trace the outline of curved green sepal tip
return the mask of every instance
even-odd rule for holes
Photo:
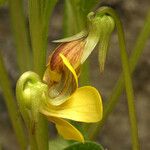
[[[105,15],[103,17],[102,15],[101,22],[101,29],[102,29],[101,33],[100,42],[98,47],[99,51],[98,57],[100,68],[100,72],[103,72],[105,64],[107,54],[109,46],[109,42],[111,37],[111,35],[115,27],[115,23],[114,19],[111,16]]]
[[[72,36],[61,39],[52,41],[52,42],[57,43],[61,43],[73,41],[83,38],[87,36],[87,31],[85,30],[82,31]]]

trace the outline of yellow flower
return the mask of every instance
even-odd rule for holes
[[[23,74],[20,78],[17,83],[16,92],[17,98],[22,115],[30,132],[35,128],[36,124],[40,122],[39,116],[39,112],[43,114],[47,117],[49,121],[55,123],[57,129],[60,135],[61,135],[66,139],[71,139],[79,141],[84,142],[84,139],[81,133],[73,126],[67,121],[70,120],[91,123],[100,121],[102,118],[103,110],[101,97],[99,93],[95,88],[90,86],[85,86],[78,89],[78,78],[80,74],[80,67],[90,55],[94,48],[98,45],[99,49],[99,60],[101,71],[105,68],[104,67],[107,51],[109,38],[114,28],[114,23],[113,19],[109,16],[99,16],[92,12],[87,15],[88,21],[88,25],[86,29],[75,35],[71,37],[55,41],[54,42],[61,43],[56,49],[50,56],[48,64],[43,79],[44,83],[41,81],[39,76],[35,73],[30,71]]]
[[[78,89],[78,76],[77,76],[80,65],[84,43],[83,39],[69,43],[60,45],[54,52],[50,57],[50,60],[48,64],[47,69],[44,76],[44,80],[49,86],[49,95],[46,97],[49,97],[42,106],[40,112],[46,116],[47,116],[48,120],[55,123],[58,133],[66,139],[70,139],[79,141],[84,142],[83,135],[72,125],[66,119],[82,122],[86,122],[88,123],[101,121],[103,110],[101,97],[99,93],[95,88],[90,86],[85,86]],[[69,49],[70,45],[74,45],[75,49],[71,48]],[[67,44],[66,50],[64,54],[64,48]],[[67,54],[70,53],[71,55]]]
[[[71,94],[74,93],[78,86],[77,77],[75,76],[79,76],[80,71],[81,59],[82,57],[85,44],[86,43],[84,38],[80,38],[82,39],[74,40],[69,42],[65,42],[61,44],[56,48],[54,52],[50,55],[49,60],[46,71],[45,72],[43,80],[48,84],[49,88],[49,96],[51,100],[51,101],[54,105],[58,105],[62,103],[66,100],[67,97],[70,97]],[[74,74],[72,73],[64,63],[62,57],[65,57],[73,69]],[[76,74],[78,75],[73,75]],[[60,55],[61,53],[61,57]]]

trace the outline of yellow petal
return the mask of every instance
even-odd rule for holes
[[[58,72],[52,71],[50,70],[49,66],[48,66],[45,72],[43,77],[43,81],[47,83],[48,84],[51,82],[58,82],[61,78],[61,74],[57,73]]]
[[[75,127],[65,120],[60,118],[50,117],[48,117],[48,120],[54,123],[55,123],[57,129],[59,134],[62,136],[63,136],[64,139],[73,140],[79,141],[80,142],[84,142],[84,138],[80,132],[80,131],[75,128]]]
[[[76,73],[74,69],[67,59],[64,55],[60,54],[61,59],[62,57],[63,62],[65,65],[70,71],[73,75],[75,79],[77,86],[78,88],[78,79]]]
[[[56,106],[60,105],[66,101],[70,96],[71,95],[75,92],[78,86],[78,78],[74,69],[67,59],[66,58],[66,57],[61,54],[60,55],[60,56],[63,62],[64,66],[64,72],[62,73],[58,73],[54,71],[51,71],[51,70],[48,65],[48,67],[45,72],[43,79],[48,85],[50,87],[49,90],[49,100],[48,100],[51,104]]]
[[[84,87],[78,88],[74,94],[65,102],[62,104],[58,106],[54,106],[50,105],[45,106],[41,111],[44,115],[48,116],[52,116],[57,117],[69,119],[82,122],[97,122],[101,120],[102,118],[102,116],[103,110],[101,97],[99,93],[94,87],[86,86]]]

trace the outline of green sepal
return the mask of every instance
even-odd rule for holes
[[[86,30],[82,30],[82,31],[72,36],[61,39],[52,41],[52,42],[57,43],[61,43],[68,42],[76,40],[83,38],[87,36],[87,31]]]
[[[95,142],[87,141],[83,143],[81,143],[77,142],[71,145],[66,148],[62,149],[65,150],[104,150],[104,148],[99,144]]]
[[[111,35],[115,27],[115,23],[113,18],[109,16],[105,15],[101,18],[101,33],[100,42],[98,47],[99,51],[98,57],[100,68],[100,72],[103,72],[105,64],[107,52],[109,47],[109,43]]]
[[[88,14],[88,20],[89,28],[88,26],[89,33],[86,39],[86,43],[84,48],[83,55],[81,60],[81,64],[83,64],[88,57],[96,46],[99,40],[100,36],[101,32],[100,34],[101,30],[100,27],[101,21],[100,17],[96,17],[93,15],[96,15],[92,12]]]

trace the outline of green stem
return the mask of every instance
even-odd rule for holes
[[[133,150],[139,150],[140,148],[139,140],[138,136],[138,132],[136,116],[134,100],[134,93],[133,89],[131,76],[130,73],[129,63],[127,54],[126,49],[125,38],[123,29],[122,24],[119,17],[116,12],[112,9],[107,7],[103,7],[98,10],[98,14],[99,12],[101,16],[103,14],[108,14],[112,16],[114,18],[116,25],[116,26],[118,30],[118,37],[119,43],[121,54],[122,65],[123,71],[123,76],[125,84],[126,91],[128,103],[129,115],[131,127],[131,134],[133,146]]]
[[[40,4],[39,0],[30,0],[29,3],[29,19],[30,31],[31,41],[33,53],[33,63],[34,71],[40,75],[42,78],[43,73],[45,69],[46,55],[46,51],[43,39],[43,35],[42,30],[43,25],[41,13]]]
[[[18,141],[22,150],[26,150],[27,146],[27,143],[25,133],[23,127],[23,126],[20,115],[18,111],[18,109],[15,103],[15,98],[11,87],[11,83],[10,83],[8,75],[5,69],[5,68],[2,58],[1,53],[0,55],[0,84],[2,88],[4,97],[5,99],[5,101],[8,111],[12,124],[13,127]]]
[[[42,33],[43,28],[43,24],[41,11],[43,8],[41,10],[40,2],[39,0],[30,0],[29,3],[29,17],[30,33],[32,46],[33,54],[33,61],[34,71],[40,75],[41,78],[45,69],[46,57],[46,49],[44,41],[45,39],[45,35],[43,38],[43,31]],[[35,132],[36,134],[35,138],[36,138],[37,145],[38,149],[41,148],[41,145],[45,146],[41,149],[46,150],[48,150],[48,124],[45,118],[44,118],[41,120],[40,118],[37,124],[36,131],[40,130],[41,132],[40,131],[41,135],[37,134],[39,132]],[[42,127],[45,126],[45,128]],[[40,125],[43,124],[42,126]]]
[[[24,10],[23,5],[23,1],[21,0],[9,0],[10,12],[12,23],[13,29],[15,40],[17,51],[17,60],[19,67],[19,68],[22,74],[25,71],[30,70],[32,66],[31,57],[31,52],[30,48],[29,43],[28,31],[27,31],[25,18],[23,10]]]
[[[31,133],[29,133],[30,146],[30,150],[38,150],[38,146],[37,148],[38,145],[37,144],[35,135],[34,135]]]
[[[88,63],[90,63],[87,59],[86,61],[83,65],[81,69],[81,73],[82,72],[80,77],[80,81],[81,85],[90,85],[90,76],[89,72],[90,68],[90,64]]]
[[[123,91],[124,86],[123,77],[122,75],[121,75],[112,92],[105,105],[104,110],[103,117],[101,121],[102,122],[97,123],[95,127],[94,128],[93,132],[91,132],[90,137],[93,138],[99,133],[104,125],[109,115],[114,109],[119,100],[119,98],[121,95]],[[134,71],[138,61],[144,49],[144,47],[150,35],[150,11],[149,11],[143,27],[137,39],[131,55],[130,60],[130,69],[132,73]]]
[[[30,0],[29,3],[29,20],[30,30],[31,40],[33,52],[33,62],[34,70],[42,79],[46,64],[46,57],[47,41],[48,35],[49,19],[52,13],[54,7],[57,1],[58,0],[50,0],[52,1],[44,0],[43,1],[37,0]],[[36,140],[38,147],[39,150],[47,150],[48,148],[48,123],[46,119],[40,113],[38,116],[38,122],[36,128]]]

